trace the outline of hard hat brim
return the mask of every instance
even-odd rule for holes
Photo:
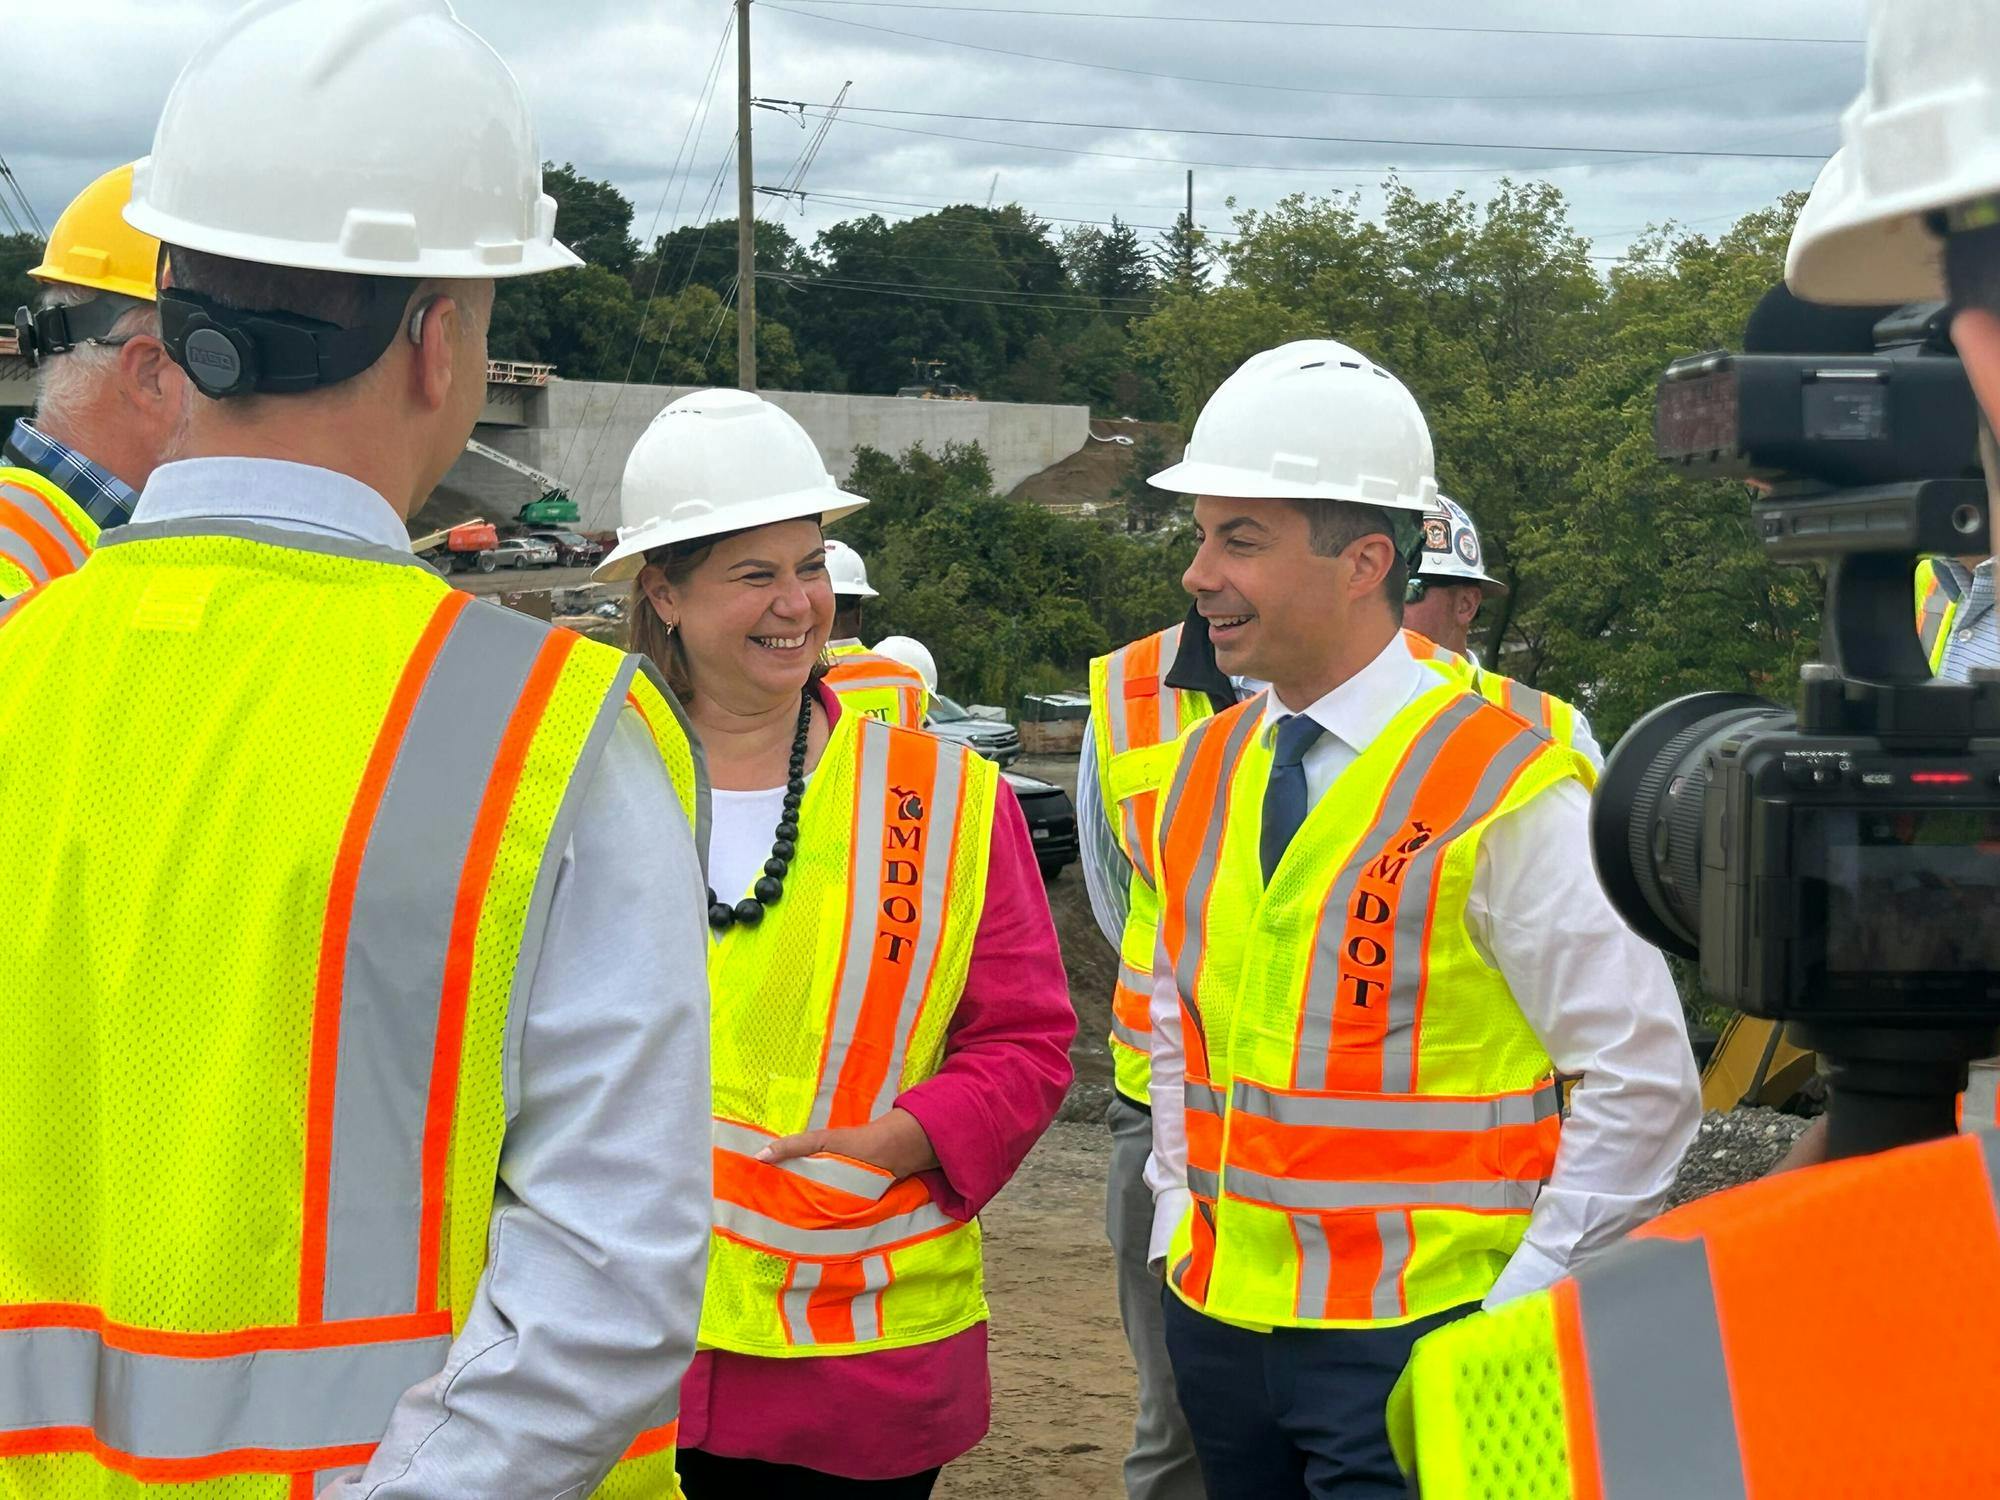
[[[644,570],[646,553],[657,548],[814,516],[824,525],[858,511],[870,502],[864,497],[836,488],[820,488],[771,498],[755,506],[736,506],[726,510],[705,512],[683,520],[657,519],[635,528],[621,528],[619,543],[592,572],[593,582],[627,582]]]
[[[1941,240],[1925,223],[1929,214],[2000,190],[2000,182],[1984,183],[1969,178],[1940,201],[1937,186],[1887,197],[1869,192],[1866,184],[1852,179],[1848,154],[1842,150],[1828,162],[1801,213],[1787,251],[1786,284],[1798,298],[1829,305],[1867,305],[1938,299],[1945,296]]]
[[[866,585],[834,585],[833,592],[836,598],[872,599],[880,597],[879,592]]]
[[[1149,478],[1148,483],[1156,488],[1179,493],[1242,499],[1283,499],[1344,501],[1390,509],[1423,512],[1434,509],[1435,498],[1399,495],[1388,497],[1366,492],[1354,486],[1283,479],[1227,465],[1183,461]]]

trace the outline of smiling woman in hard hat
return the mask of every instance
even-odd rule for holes
[[[1049,1124],[1072,1074],[1066,1050],[1075,1028],[1054,931],[1022,813],[992,767],[955,745],[843,708],[821,679],[835,604],[821,525],[868,503],[835,487],[809,437],[785,412],[747,392],[705,390],[667,406],[634,449],[623,478],[621,539],[598,576],[634,580],[634,647],[653,657],[688,707],[713,777],[713,826],[705,851],[710,887],[715,1223],[698,1356],[683,1392],[681,1468],[691,1500],[730,1496],[928,1495],[940,1468],[983,1437],[990,1412],[978,1214]]]

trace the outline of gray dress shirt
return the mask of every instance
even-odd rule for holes
[[[704,888],[690,831],[647,729],[627,710],[593,774],[556,876],[547,937],[530,983],[514,1003],[526,1006],[498,1174],[486,1272],[443,1371],[404,1394],[367,1470],[335,1479],[321,1494],[348,1500],[558,1500],[588,1494],[637,1434],[673,1407],[695,1344],[710,1224],[708,1040]],[[333,471],[274,461],[205,458],[161,467],[140,499],[134,522],[230,518],[408,551],[404,524],[373,489]]]

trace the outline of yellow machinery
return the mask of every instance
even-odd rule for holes
[[[1723,1112],[1745,1104],[1779,1107],[1799,1093],[1814,1076],[1816,1054],[1791,1044],[1778,1024],[1737,1014],[1727,1023],[1702,1074],[1704,1109]]]

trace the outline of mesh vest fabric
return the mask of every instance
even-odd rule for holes
[[[2000,1304],[1984,1292],[2000,1281],[2000,1133],[1990,1131],[1761,1180],[1668,1213],[1550,1289],[1455,1323],[1421,1340],[1389,1406],[1390,1430],[1399,1461],[1428,1500],[1635,1500],[1678,1494],[1726,1499],[1843,1496],[2000,1494],[2000,1455],[1991,1439],[2000,1415],[1993,1351],[2000,1346]],[[1852,1351],[1854,1358],[1798,1359],[1799,1319],[1813,1323],[1828,1349]]]
[[[1942,558],[1924,558],[1919,561],[1915,574],[1916,625],[1921,647],[1934,675],[1940,670],[1951,641],[1952,629],[1961,600],[1958,581]]]
[[[1558,744],[1575,749],[1578,718],[1575,708],[1566,701],[1476,665],[1464,657],[1407,629],[1403,634],[1418,660],[1445,679],[1470,688],[1489,701],[1546,730]]]
[[[0,599],[15,597],[53,578],[75,571],[97,544],[100,529],[87,513],[56,485],[30,469],[0,466]]]
[[[859,1125],[886,1113],[899,1093],[936,1073],[964,983],[983,906],[999,773],[979,757],[926,734],[845,713],[835,728],[801,805],[798,846],[781,898],[755,927],[732,927],[710,949],[716,1220],[700,1334],[706,1346],[771,1357],[810,1357],[916,1345],[946,1337],[984,1319],[979,1228],[944,1218],[916,1178],[895,1182],[877,1168],[842,1157],[815,1156],[773,1167],[753,1160],[767,1140],[814,1128]]]
[[[929,695],[920,672],[907,664],[856,646],[828,649],[832,664],[824,680],[840,697],[848,711],[910,729],[921,729],[928,715]]]
[[[1182,628],[1178,624],[1090,662],[1089,687],[1101,806],[1132,869],[1108,1041],[1114,1068],[1114,1085],[1124,1097],[1143,1105],[1150,1102],[1150,1013],[1153,966],[1158,933],[1159,901],[1150,877],[1150,857],[1160,796],[1172,771],[1174,744],[1185,730],[1214,712],[1207,694],[1172,689],[1165,683],[1178,651]]]
[[[1587,779],[1582,758],[1462,689],[1443,682],[1403,709],[1314,806],[1265,887],[1258,859],[1262,794],[1271,766],[1260,696],[1198,726],[1184,740],[1157,834],[1165,948],[1180,992],[1187,1060],[1188,1183],[1195,1203],[1176,1231],[1167,1261],[1170,1287],[1193,1307],[1242,1326],[1348,1327],[1399,1324],[1484,1296],[1519,1243],[1537,1190],[1552,1168],[1559,1127],[1550,1061],[1500,975],[1475,948],[1464,918],[1481,837],[1491,824],[1566,778]]]
[[[37,810],[9,823],[15,911],[0,946],[0,1171],[0,1367],[33,1359],[42,1411],[13,1411],[0,1374],[0,1495],[307,1497],[328,1471],[363,1462],[401,1390],[439,1369],[484,1269],[496,1167],[506,1119],[510,996],[540,949],[552,864],[590,767],[622,708],[641,705],[693,822],[706,798],[685,723],[631,657],[458,594],[406,556],[337,553],[242,526],[231,536],[139,525],[108,536],[86,572],[50,583],[0,618],[0,804]],[[670,1492],[671,1426],[644,1437],[633,1458]],[[76,1353],[103,1367],[103,1380],[64,1396]],[[278,1432],[269,1444],[222,1441],[237,1430]],[[69,776],[77,764],[119,768],[117,775]]]

